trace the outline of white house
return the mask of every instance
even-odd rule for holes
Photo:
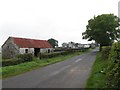
[[[78,44],[78,48],[83,48],[84,46],[84,44]]]
[[[68,44],[68,48],[73,48],[71,49],[76,48],[75,43],[73,42],[69,42]]]
[[[90,44],[84,44],[84,48],[89,48],[90,46]]]
[[[63,43],[62,46],[64,48],[70,48],[74,49],[83,48],[89,48],[90,46],[90,44],[82,44],[73,42],[69,42],[67,45],[67,43]]]

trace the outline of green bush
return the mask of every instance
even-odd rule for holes
[[[16,57],[19,62],[23,62],[32,61],[33,59],[33,55],[31,53],[28,53],[24,54],[20,54],[16,56]]]
[[[112,46],[104,46],[103,48],[102,46],[102,51],[100,52],[102,52],[101,56],[103,60],[108,59],[110,53],[111,47]]]
[[[29,61],[32,61],[33,59],[33,55],[29,53],[27,54],[20,54],[15,57],[17,58],[3,60],[2,63],[3,68],[5,66],[15,65]]]
[[[109,57],[109,61],[110,59],[109,65],[107,69],[107,81],[108,79],[107,87],[112,88],[119,88],[120,90],[120,42],[116,42],[118,43],[114,43],[112,46],[111,51]]]
[[[8,60],[3,60],[2,63],[2,67],[7,66],[14,65],[18,64],[18,60],[14,59],[6,59]]]
[[[81,51],[84,52],[88,50],[90,48],[81,48],[80,52]]]
[[[67,49],[67,50],[59,52],[47,53],[40,54],[39,52],[39,58],[50,58],[55,57],[61,55],[65,55],[75,52],[75,51],[71,49]]]
[[[116,42],[118,43],[114,43],[112,46],[111,54],[110,55],[110,59],[113,60],[120,60],[120,42]]]
[[[55,57],[59,55],[61,55],[61,53],[60,52],[57,52],[53,53],[47,53],[39,55],[41,58],[50,58]]]

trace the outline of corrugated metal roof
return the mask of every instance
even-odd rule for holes
[[[15,44],[17,45],[21,48],[52,48],[52,47],[48,42],[47,40],[42,40],[30,39],[24,38],[12,37]]]

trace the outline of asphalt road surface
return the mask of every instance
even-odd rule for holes
[[[2,87],[5,88],[85,88],[86,81],[88,78],[89,77],[91,68],[95,60],[97,49],[88,53],[77,56],[65,61],[60,62],[55,64],[49,65],[45,67],[29,72],[16,76],[2,80]]]

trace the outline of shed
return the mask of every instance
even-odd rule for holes
[[[23,38],[13,37],[9,37],[2,46],[2,58],[14,58],[16,55],[21,54],[27,53],[31,53],[35,56],[38,56],[38,53],[49,53],[53,51],[53,47],[51,46],[47,40],[41,40],[33,39]]]

